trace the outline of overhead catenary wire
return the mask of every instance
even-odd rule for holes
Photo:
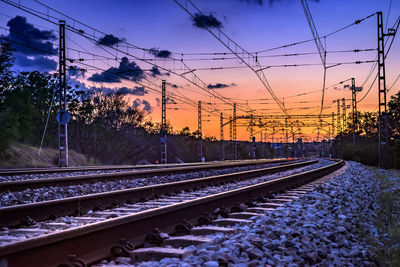
[[[269,55],[265,55],[266,59],[268,57],[289,56],[295,56],[295,53],[291,54],[273,55],[267,56]],[[70,58],[73,62],[70,63],[72,63],[79,60],[79,58]],[[115,60],[115,58],[111,57],[107,57],[109,58],[103,58],[106,60]],[[181,91],[177,89],[178,88],[170,87],[172,88],[177,92]],[[147,61],[155,61],[158,59],[147,59]],[[169,58],[171,59],[166,59],[169,60],[178,61],[178,59],[177,59]],[[394,86],[399,78],[398,76],[393,85]],[[226,99],[232,100],[232,98],[226,97]],[[185,61],[189,61],[191,59],[185,59]],[[78,48],[75,52],[79,52]],[[98,55],[96,56],[100,57],[103,55]],[[97,68],[92,68],[92,70],[95,70]],[[88,60],[90,59],[88,59],[84,59],[83,61]],[[371,51],[375,50],[377,49],[371,49]],[[290,102],[286,102],[287,105]],[[196,68],[192,68],[191,70],[195,69]],[[260,55],[259,57],[261,58],[262,56]],[[300,54],[302,53],[298,53],[296,54]],[[390,87],[388,91],[391,89]],[[95,60],[93,59],[91,59],[91,60]],[[102,59],[97,59],[100,60]],[[285,64],[288,65],[290,64]],[[159,79],[161,78],[156,78]],[[82,52],[81,50],[80,52]],[[223,58],[222,60],[224,60]],[[332,67],[334,67],[333,65]]]
[[[393,29],[396,29],[394,30],[394,34],[392,37],[391,42],[384,56],[385,60],[392,47],[392,45],[396,36],[400,23],[400,16],[399,16],[394,24]],[[375,77],[368,90],[365,94],[361,99],[356,102],[359,103],[365,99],[370,92],[378,77],[378,73]],[[377,62],[371,70],[366,80],[363,84],[362,86],[364,86],[364,85],[369,78],[371,76],[377,65]],[[389,39],[386,39],[385,44],[386,45]]]
[[[257,69],[259,69],[259,63],[257,59],[252,54],[248,53],[245,49],[240,46],[223,32],[219,29],[216,29],[218,35],[211,30],[210,28],[203,24],[204,28],[222,44],[236,56],[255,73],[263,85],[275,101],[278,106],[283,112],[283,113],[288,114],[281,102],[277,97],[269,84],[267,79],[262,71],[258,72],[245,60],[236,53],[236,49],[239,48],[242,53],[252,58]],[[200,10],[194,5],[192,1],[186,0],[186,6],[182,5],[178,0],[174,0],[174,2],[190,15],[193,19],[194,17],[193,13],[188,10],[188,3],[200,14],[204,15],[201,10]],[[223,40],[222,42],[221,36],[225,37],[228,41],[227,45]],[[235,52],[229,45],[229,43],[233,43],[235,46]]]
[[[179,74],[172,70],[167,69],[163,67],[131,54],[128,52],[122,51],[121,49],[110,46],[104,45],[107,47],[115,50],[119,52],[127,55],[151,65],[159,68],[181,77],[203,90],[218,98],[224,98],[221,96],[216,95],[213,91],[207,90],[207,85],[201,79],[194,75],[195,81],[201,82],[202,86]],[[29,13],[53,24],[57,25],[59,20],[61,19],[45,13],[36,10],[14,2],[9,0],[0,0],[1,1]],[[96,42],[98,41],[94,35],[87,35],[85,32],[67,24],[67,29],[75,33],[84,37],[89,40]],[[77,23],[81,24],[93,30],[106,35],[105,33],[98,30],[92,27],[78,21],[60,12],[55,10],[48,6],[43,4],[38,1],[35,1],[48,8],[52,10],[57,13],[61,14]],[[147,49],[132,45],[136,48],[148,52],[152,49]],[[226,102],[228,103],[233,106],[233,103]],[[125,40],[123,42],[128,44]]]

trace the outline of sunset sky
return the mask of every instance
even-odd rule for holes
[[[22,0],[15,2],[43,13],[41,19],[8,4],[0,1],[0,35],[4,38],[17,39],[24,43],[25,38],[18,39],[18,31],[34,34],[40,37],[35,45],[49,50],[50,54],[29,51],[23,47],[17,47],[16,64],[15,69],[19,71],[28,70],[55,71],[57,67],[58,26],[44,19],[63,18],[71,28],[84,30],[92,40],[67,30],[67,49],[68,65],[73,68],[70,73],[70,84],[79,84],[81,89],[94,88],[108,92],[121,90],[125,92],[128,101],[146,112],[148,120],[159,122],[161,116],[160,97],[161,79],[168,82],[167,91],[174,100],[168,102],[167,118],[177,131],[188,125],[191,131],[197,130],[197,101],[202,100],[204,108],[214,110],[214,114],[203,112],[203,135],[219,137],[219,113],[224,112],[225,121],[232,113],[232,102],[238,102],[238,115],[246,115],[245,111],[254,110],[254,114],[283,114],[257,76],[205,29],[197,26],[192,18],[172,0],[121,0],[117,1],[95,0],[80,1],[74,0],[40,1],[71,18],[66,17],[32,0]],[[312,34],[300,1],[294,0],[247,1],[235,0],[192,0],[194,4],[206,15],[215,18],[223,32],[243,48],[257,57],[271,87],[275,94],[285,105],[289,114],[319,114],[323,79],[323,67],[314,41],[272,50],[273,48],[312,39]],[[375,15],[359,23],[321,40],[327,50],[327,68],[324,114],[336,112],[335,98],[347,98],[347,104],[351,104],[351,92],[347,86],[350,81],[334,86],[341,81],[354,77],[358,86],[363,86],[363,91],[356,96],[361,99],[368,91],[377,73],[376,68],[369,74],[375,63],[353,64],[357,61],[375,61],[377,56],[377,16]],[[392,28],[400,14],[400,1],[382,0],[309,0],[308,4],[318,33],[322,37],[379,11],[383,12],[384,27]],[[386,60],[387,87],[391,96],[399,91],[400,81],[392,86],[399,74],[400,43],[397,35]],[[358,104],[358,111],[374,111],[379,101],[376,82],[364,100]],[[194,71],[208,89],[204,90],[168,70],[180,74],[188,71],[184,64]],[[240,140],[249,140],[248,127],[238,126],[238,136]],[[119,76],[107,75],[104,70],[118,71]],[[229,126],[224,126],[225,139],[229,139]],[[257,141],[262,129],[255,127]],[[314,129],[305,129],[301,132],[311,134]],[[75,67],[85,69],[84,73],[77,72]],[[145,61],[158,65],[156,69]],[[307,66],[284,67],[295,64]],[[104,34],[113,35],[106,40]],[[367,50],[354,53],[354,49]],[[105,42],[114,48],[104,46]],[[191,81],[191,75],[184,75]],[[219,96],[213,96],[207,90]],[[222,67],[226,69],[209,69]]]

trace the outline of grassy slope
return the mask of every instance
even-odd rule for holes
[[[4,168],[19,167],[37,167],[52,166],[56,166],[58,159],[58,150],[51,148],[42,148],[40,157],[38,157],[38,152],[39,148],[28,145],[22,144],[13,144],[8,151],[9,156],[7,160],[0,161],[0,167]],[[93,162],[84,155],[76,152],[71,150],[69,152],[69,166],[93,165]]]

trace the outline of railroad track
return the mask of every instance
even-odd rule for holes
[[[81,175],[61,177],[47,178],[32,179],[0,182],[0,192],[21,191],[26,189],[30,189],[53,186],[62,186],[77,185],[87,183],[95,183],[105,181],[127,180],[139,178],[150,177],[160,175],[164,175],[181,174],[206,170],[214,170],[228,168],[251,166],[266,164],[284,163],[290,161],[286,159],[280,159],[276,160],[249,160],[237,162],[228,162],[212,164],[203,164],[180,167],[175,167],[151,169],[135,171],[130,171],[107,173],[97,174]]]
[[[203,216],[204,211],[211,213],[222,206],[229,208],[234,206],[236,202],[247,202],[258,197],[268,195],[304,183],[322,176],[342,166],[344,162],[340,161],[318,169],[286,176],[268,181],[259,181],[253,184],[242,184],[236,188],[229,188],[225,190],[211,192],[206,188],[199,190],[193,189],[214,184],[239,184],[250,180],[254,177],[277,171],[262,169],[243,172],[199,179],[192,181],[176,182],[169,185],[164,184],[157,188],[153,186],[146,188],[147,196],[141,202],[147,205],[147,209],[138,210],[140,205],[134,203],[140,191],[129,193],[120,199],[124,204],[120,205],[122,209],[101,212],[108,218],[93,219],[89,224],[70,229],[61,230],[54,224],[47,224],[50,230],[56,232],[0,246],[0,258],[11,266],[20,266],[29,262],[31,266],[53,266],[67,259],[69,254],[76,254],[87,263],[92,263],[110,256],[110,249],[115,254],[122,254],[136,246],[142,244],[147,234],[157,227],[164,232],[172,232],[177,224],[182,226],[182,219],[186,218],[187,222],[194,223],[199,219],[206,222],[209,218]],[[316,162],[308,161],[309,162],[297,163],[299,168]],[[4,209],[0,215],[1,221],[9,213]],[[10,225],[15,224],[15,215],[14,220],[6,219]],[[76,263],[80,261],[71,257],[70,262]],[[99,200],[92,199],[92,206]],[[193,190],[190,192],[182,192],[182,190]],[[90,220],[87,218],[83,217],[79,220]],[[120,240],[125,238],[129,243]],[[9,210],[18,207],[9,207]],[[274,169],[282,168],[282,165]],[[16,229],[21,231],[21,227]]]
[[[121,165],[99,166],[70,167],[53,167],[31,168],[24,168],[4,169],[0,169],[0,176],[15,176],[20,175],[43,174],[59,173],[76,172],[102,171],[122,170],[132,170],[151,169],[162,168],[185,167],[192,166],[211,165],[228,163],[243,162],[243,160],[239,161],[231,160],[225,160],[227,161],[205,162],[181,163],[155,164],[139,165]],[[263,160],[266,161],[274,161],[285,160],[283,159],[276,159],[272,160]],[[248,162],[255,161],[259,161],[257,160],[245,160]]]

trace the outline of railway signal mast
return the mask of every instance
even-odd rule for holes
[[[67,125],[70,119],[70,115],[67,111],[66,83],[66,58],[65,35],[65,21],[61,20],[59,22],[59,112],[57,115],[57,120],[59,124],[59,167],[68,167],[68,134]]]

